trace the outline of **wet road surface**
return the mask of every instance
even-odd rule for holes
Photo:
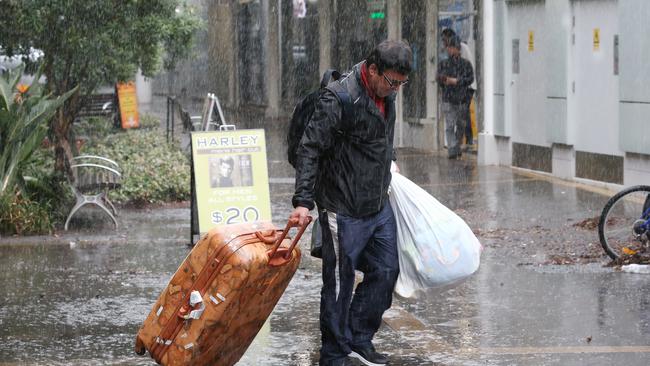
[[[391,354],[392,365],[650,365],[650,276],[624,273],[602,266],[608,261],[599,247],[596,230],[579,224],[597,215],[608,198],[599,190],[502,167],[477,167],[474,160],[449,161],[442,155],[402,151],[399,162],[402,172],[464,218],[485,246],[479,272],[457,287],[440,293],[427,294],[418,299],[396,299],[375,341],[379,350]],[[156,298],[189,250],[189,209],[183,207],[150,210],[121,210],[119,231],[115,232],[106,219],[76,221],[74,231],[56,236],[0,239],[0,284],[0,365],[154,365],[150,359],[133,354],[134,335]],[[320,261],[304,255],[299,269],[266,326],[238,365],[316,365],[319,345],[318,316],[320,285]],[[280,158],[281,154],[269,154],[274,222],[281,226],[290,212],[291,170]],[[105,221],[105,226],[91,227]]]

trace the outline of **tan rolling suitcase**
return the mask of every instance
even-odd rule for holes
[[[296,245],[308,224],[301,226],[293,240],[287,237],[290,228],[297,225],[289,222],[284,230],[279,230],[269,222],[257,222],[222,226],[212,230],[197,243],[172,278],[144,322],[136,337],[135,351],[142,356],[147,350],[155,361],[164,365],[208,365],[229,366],[235,364],[242,356],[279,300],[299,265],[301,252]]]

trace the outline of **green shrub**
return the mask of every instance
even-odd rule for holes
[[[159,129],[161,126],[161,122],[159,118],[153,115],[149,114],[145,114],[140,117],[139,124],[140,124],[140,128],[145,129]]]
[[[51,184],[46,174],[36,175],[28,173],[39,165],[35,156],[41,149],[40,147],[47,132],[47,123],[54,115],[56,111],[72,93],[76,92],[77,87],[60,97],[54,97],[45,91],[43,85],[39,84],[40,72],[35,75],[31,85],[19,84],[24,68],[24,64],[0,76],[0,234],[41,234],[52,230],[52,222],[50,212],[65,195],[53,192],[45,194]],[[55,200],[47,200],[48,195]]]
[[[47,132],[47,123],[54,115],[57,110],[76,90],[75,88],[62,96],[55,98],[45,92],[43,85],[39,84],[40,73],[36,74],[31,85],[19,84],[20,79],[23,74],[24,64],[14,69],[9,71],[0,77],[0,195],[11,196],[19,195],[23,188],[23,176],[22,172],[34,151],[38,149]]]
[[[190,200],[190,166],[187,158],[175,144],[168,144],[159,129],[150,130],[144,129],[142,130],[131,130],[108,136],[104,141],[90,142],[86,147],[84,153],[108,157],[118,162],[122,170],[122,188],[109,192],[109,196],[114,202],[126,204],[130,203],[138,205],[148,203],[158,203]]]
[[[48,208],[39,203],[30,200],[20,195],[2,195],[0,198],[0,233],[11,235],[15,234],[22,235],[43,234],[51,231],[53,227]]]
[[[86,140],[102,140],[109,135],[124,132],[122,129],[115,128],[110,118],[102,116],[92,116],[78,121],[73,125],[73,129],[75,137]],[[145,114],[140,117],[139,124],[139,128],[147,130],[160,129],[161,125],[160,121],[156,116],[149,114]]]
[[[38,148],[31,156],[22,172],[24,181],[22,191],[11,195],[7,194],[0,196],[0,233],[11,235],[16,234],[21,235],[44,234],[51,232],[55,225],[64,221],[69,210],[74,202],[71,191],[63,174],[54,170],[54,153],[52,148]]]
[[[70,209],[74,203],[74,197],[64,174],[54,169],[54,152],[53,148],[40,148],[33,154],[28,167],[24,170],[25,186],[25,197],[33,202],[37,202],[49,212],[50,220],[53,224],[59,223],[64,221]]]
[[[111,133],[115,131],[115,129],[110,119],[105,117],[97,116],[93,116],[75,123],[73,127],[75,136],[79,138],[90,139],[103,139]]]

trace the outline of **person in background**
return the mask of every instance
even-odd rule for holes
[[[469,112],[469,102],[470,98],[468,98],[469,88],[474,79],[472,67],[468,61],[460,57],[460,39],[457,37],[452,37],[446,41],[446,50],[449,57],[438,64],[437,74],[436,79],[441,89],[442,103],[442,110],[445,120],[445,128],[448,150],[448,158],[455,159],[462,157],[461,147],[462,139],[464,134]]]
[[[322,281],[320,320],[321,336],[320,365],[349,365],[352,356],[367,365],[385,365],[388,361],[387,356],[376,351],[372,341],[382,322],[382,314],[391,307],[393,290],[399,273],[395,218],[388,199],[388,189],[391,179],[391,165],[395,157],[393,146],[396,92],[408,81],[413,56],[411,49],[405,42],[388,40],[377,45],[365,60],[354,66],[346,76],[329,84],[321,96],[297,150],[296,187],[292,201],[294,208],[290,219],[304,223],[310,210],[317,204],[322,232]],[[354,290],[355,270],[364,272],[363,280]],[[343,108],[352,108],[354,113],[343,113]]]
[[[471,112],[470,107],[472,99],[477,87],[476,78],[474,78],[473,82],[470,84],[467,96],[469,100],[467,101],[468,108],[466,117],[465,138],[467,145],[473,145],[473,134],[471,122]],[[475,76],[474,60],[473,53],[467,44],[461,40],[460,45],[460,57],[469,61]],[[451,28],[447,28],[442,31],[442,41],[445,48],[450,39],[457,36],[455,32]]]

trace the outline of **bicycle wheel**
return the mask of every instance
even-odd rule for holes
[[[647,244],[649,236],[648,225],[648,215],[648,209],[650,205],[650,186],[642,185],[627,188],[614,195],[607,203],[604,208],[601,215],[598,227],[600,241],[602,246],[605,251],[612,259],[616,259],[625,253],[629,254],[643,250]]]

